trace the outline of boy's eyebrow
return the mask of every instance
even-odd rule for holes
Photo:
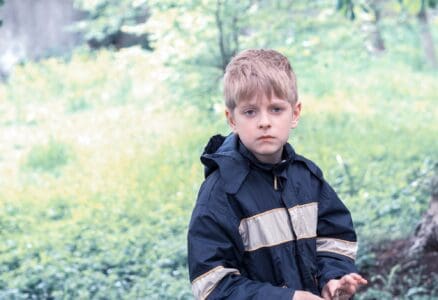
[[[259,101],[254,99],[250,99],[252,100],[244,100],[239,102],[238,105],[239,106],[242,108],[253,107],[257,107]],[[288,103],[288,101],[283,99],[277,98],[273,98],[269,100],[269,105],[277,105],[281,104]]]
[[[240,105],[242,107],[252,106],[256,106],[258,101],[254,100],[244,100],[242,101],[241,101],[237,104]]]
[[[242,109],[255,108],[258,106],[255,104],[243,104],[240,108]]]

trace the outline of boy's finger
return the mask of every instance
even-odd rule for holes
[[[342,279],[339,289],[343,290],[346,293],[351,295],[355,294],[356,291],[359,285],[359,284],[353,276],[345,275]]]
[[[358,274],[354,273],[351,273],[346,275],[341,278],[342,281],[340,282],[343,284],[364,285],[368,283],[363,277]]]
[[[340,284],[343,285],[348,285],[355,284],[356,281],[351,274],[346,274],[348,275],[344,275],[340,280]]]
[[[338,289],[338,285],[337,281],[331,281],[329,285],[328,286],[329,293],[331,297],[334,297],[335,294],[337,289]]]
[[[367,283],[367,280],[360,275],[356,273],[352,273],[348,274],[350,275],[359,282],[365,284]]]

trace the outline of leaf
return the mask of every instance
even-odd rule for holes
[[[428,290],[423,287],[413,287],[409,289],[406,294],[406,297],[409,297],[424,293],[427,294],[428,292]]]

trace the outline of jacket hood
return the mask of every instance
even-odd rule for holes
[[[201,157],[201,161],[205,167],[204,172],[205,178],[218,169],[225,184],[225,191],[231,194],[235,194],[250,171],[249,161],[240,154],[238,150],[239,138],[233,133],[226,137],[218,135],[211,137]]]

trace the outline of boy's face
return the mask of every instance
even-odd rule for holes
[[[301,108],[301,103],[297,102],[294,106],[285,100],[274,97],[270,99],[265,96],[257,98],[239,102],[233,111],[226,109],[226,116],[229,124],[232,129],[239,137],[242,142],[255,156],[261,162],[274,164],[281,161],[282,152],[284,144],[287,143],[291,129],[295,128],[298,124]]]

